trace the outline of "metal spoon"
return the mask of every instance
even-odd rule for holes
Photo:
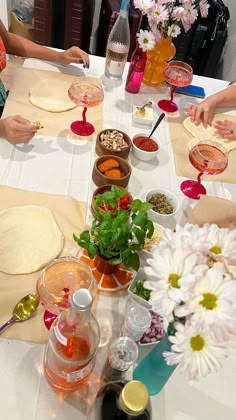
[[[11,319],[10,319],[0,327],[0,332],[8,326],[14,322],[21,322],[26,320],[30,318],[33,314],[37,308],[39,304],[39,299],[37,295],[33,294],[28,294],[19,301],[16,305],[13,310]]]
[[[159,117],[152,130],[148,137],[148,139],[150,138],[161,122],[165,116],[165,113],[162,113]]]

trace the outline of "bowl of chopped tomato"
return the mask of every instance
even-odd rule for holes
[[[134,136],[132,140],[132,152],[135,157],[140,160],[144,161],[148,161],[153,159],[156,157],[160,150],[159,142],[158,141],[155,137],[149,138],[148,137],[146,133],[139,133]]]
[[[101,213],[105,211],[110,211],[116,213],[116,211],[120,210],[129,211],[130,209],[130,205],[133,199],[131,195],[125,188],[119,187],[109,184],[96,188],[93,194],[91,204],[91,211],[93,215],[95,212],[95,201],[97,196],[102,194],[106,192],[109,192],[115,188],[118,189],[121,194],[124,193],[123,194],[120,198],[116,197],[112,200],[112,203],[111,200],[106,200],[106,195],[102,197],[104,197],[105,198],[98,201],[102,201],[101,202],[98,207],[98,208]]]

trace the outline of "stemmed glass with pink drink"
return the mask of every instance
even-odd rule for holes
[[[73,133],[82,136],[88,136],[92,134],[95,130],[93,124],[92,124],[86,120],[86,116],[87,108],[96,106],[103,102],[104,95],[103,90],[101,82],[97,79],[92,77],[79,77],[75,80],[72,83],[68,90],[68,95],[71,100],[78,105],[83,107],[82,120],[72,122],[70,127]]]
[[[93,299],[96,295],[97,289],[96,281],[89,266],[78,258],[70,256],[66,256],[55,259],[48,264],[41,273],[37,281],[36,287],[40,302],[45,307],[44,318],[45,325],[49,330],[53,321],[58,315],[62,311],[70,306],[70,300],[75,290],[82,288],[87,288],[92,293]]]
[[[175,60],[171,60],[167,65],[164,71],[164,75],[166,82],[171,85],[171,95],[169,100],[162,100],[158,101],[158,106],[163,110],[169,112],[175,112],[178,108],[177,104],[173,100],[173,96],[175,91],[177,87],[184,87],[189,85],[192,81],[193,74],[193,70],[191,66],[184,62]]]
[[[201,181],[201,176],[204,174],[212,175],[221,173],[227,168],[228,162],[228,153],[224,146],[223,147],[220,143],[208,140],[204,140],[197,143],[195,141],[191,142],[189,153],[189,159],[191,163],[200,173],[198,174],[197,181],[193,180],[186,180],[181,183],[181,189],[184,194],[189,197],[193,199],[199,199],[201,194],[204,195],[206,194],[206,190]]]

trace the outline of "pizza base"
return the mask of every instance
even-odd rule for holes
[[[64,112],[75,108],[77,105],[71,101],[71,100],[68,96],[68,91],[69,85],[67,81],[61,80],[43,79],[29,89],[29,102],[33,105],[39,108],[49,112]]]
[[[196,140],[197,141],[207,140],[211,140],[219,143],[225,147],[225,148],[228,152],[236,148],[236,140],[228,140],[219,136],[215,131],[215,127],[211,126],[204,127],[202,122],[198,125],[191,121],[191,117],[187,117],[183,122],[184,127]],[[220,118],[216,116],[215,116],[213,120],[217,120]]]
[[[28,205],[30,206],[13,207],[0,212],[0,271],[9,274],[25,274],[37,271],[43,267],[49,262],[60,254],[63,248],[64,242],[64,237],[57,224],[52,213],[48,208],[34,205]]]

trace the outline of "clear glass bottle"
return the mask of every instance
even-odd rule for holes
[[[147,58],[146,53],[139,45],[138,40],[136,43],[136,47],[131,57],[129,69],[126,82],[125,90],[130,93],[138,93],[140,90]]]
[[[122,0],[120,11],[119,15],[109,35],[107,43],[106,54],[105,71],[105,75],[109,78],[114,80],[118,80],[122,78],[123,73],[129,50],[130,44],[130,32],[128,14],[130,0]]]
[[[67,392],[73,392],[78,389],[82,382],[87,378],[94,368],[95,362],[95,355],[99,344],[100,336],[100,330],[97,321],[91,312],[92,296],[88,289],[81,288],[75,291],[72,297],[71,306],[69,309],[63,311],[54,322],[50,330],[48,342],[46,346],[44,358],[44,373],[47,381],[55,390]]]
[[[118,419],[127,420],[151,420],[152,417],[151,412],[151,406],[147,388],[141,381],[133,381],[127,382],[117,381],[115,382],[111,382],[102,387],[97,394],[95,401],[88,415],[88,420],[114,420]]]

